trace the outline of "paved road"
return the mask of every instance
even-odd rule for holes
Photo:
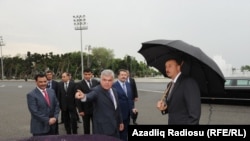
[[[1,119],[0,126],[0,140],[4,140],[8,139],[30,137],[31,135],[29,131],[30,114],[27,108],[26,94],[35,87],[34,81],[30,81],[26,82],[22,81],[0,81],[0,108],[1,106],[0,115]],[[158,99],[162,96],[162,92],[164,88],[166,80],[161,79],[159,80],[152,79],[152,80],[137,79],[137,83],[139,92],[139,101],[135,103],[139,111],[138,120],[139,124],[167,124],[167,116],[163,116],[160,112],[156,110],[156,103]],[[250,124],[250,106],[219,105],[213,104],[202,104],[202,114],[200,122],[202,124]],[[65,134],[63,125],[60,125],[60,134]],[[79,128],[79,134],[83,133],[82,124],[78,124]],[[150,81],[146,83],[145,81]]]

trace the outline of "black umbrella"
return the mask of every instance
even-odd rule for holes
[[[154,40],[142,43],[142,47],[138,52],[144,56],[148,65],[154,67],[160,71],[165,77],[168,77],[165,71],[165,61],[171,58],[182,59],[184,62],[181,69],[184,75],[188,75],[192,77],[196,80],[199,85],[202,96],[212,96],[224,93],[224,85],[225,79],[223,74],[217,64],[209,57],[199,48],[191,45],[180,40]]]

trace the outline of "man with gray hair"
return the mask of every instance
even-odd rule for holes
[[[114,80],[114,73],[111,69],[106,69],[101,72],[100,83],[101,84],[97,86],[92,89],[91,92],[84,94],[81,90],[77,90],[76,95],[75,93],[75,98],[81,100],[81,102],[90,101],[92,101],[94,106],[93,113],[93,134],[101,134],[111,136],[118,138],[119,138],[119,131],[123,131],[124,127],[119,104],[118,99],[117,93],[116,89],[112,88],[112,87]]]

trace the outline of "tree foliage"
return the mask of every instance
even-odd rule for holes
[[[46,54],[31,53],[29,50],[25,56],[18,55],[13,57],[4,56],[3,58],[4,74],[7,79],[24,79],[26,75],[29,79],[33,79],[34,75],[38,73],[44,73],[46,70],[50,70],[54,71],[56,79],[60,79],[62,72],[68,72],[72,74],[73,79],[81,79],[82,72],[81,71],[81,52],[71,52],[63,54],[53,54],[53,52],[45,53]],[[84,68],[88,67],[92,69],[96,77],[98,77],[103,69],[112,69],[116,73],[119,69],[123,68],[129,70],[132,76],[139,77],[150,76],[160,74],[159,72],[154,69],[150,68],[143,62],[139,62],[132,56],[126,55],[123,59],[119,58],[114,58],[114,53],[112,49],[108,49],[103,47],[94,47],[91,54],[83,53],[83,64]]]
[[[248,65],[243,66],[241,68],[241,72],[246,71],[250,71],[250,66]]]

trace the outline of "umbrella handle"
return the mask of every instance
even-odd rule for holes
[[[161,100],[165,102],[166,99],[168,95],[169,91],[171,87],[171,85],[167,85],[167,86],[162,96]]]
[[[165,90],[163,95],[162,96],[161,100],[159,102],[158,100],[157,107],[158,109],[162,111],[166,110],[167,106],[166,99],[170,90],[173,83],[171,81],[170,84],[168,84]]]

